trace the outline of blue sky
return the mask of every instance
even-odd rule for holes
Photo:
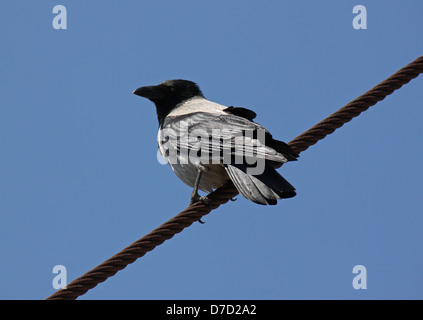
[[[191,189],[178,180],[169,167],[160,165],[156,158],[157,120],[153,103],[131,94],[135,88],[176,78],[188,79],[198,83],[206,97],[222,104],[252,108],[258,115],[256,121],[263,125],[277,138],[287,142],[423,54],[422,1],[301,1],[156,1],[21,1],[5,1],[1,11],[0,186],[1,299],[42,299],[52,294],[53,266],[65,265],[69,283],[183,210],[188,205]],[[422,130],[423,77],[419,77],[302,154],[299,160],[278,170],[296,187],[298,195],[275,206],[259,206],[239,196],[237,201],[228,203],[204,218],[205,224],[196,223],[80,298],[85,299],[423,299],[423,243],[422,180],[421,159],[423,155]],[[54,30],[52,7],[58,3],[67,7],[67,30]],[[367,7],[367,30],[354,30],[352,8],[359,3]],[[354,265],[364,265],[367,269],[367,290],[355,290],[352,285]]]

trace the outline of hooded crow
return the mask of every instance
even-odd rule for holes
[[[210,192],[224,184],[230,179],[241,194],[246,198],[256,203],[266,205],[275,205],[279,199],[295,197],[296,189],[276,171],[275,167],[298,158],[298,154],[284,142],[273,139],[272,135],[263,127],[254,121],[256,113],[246,108],[226,106],[207,100],[196,83],[185,80],[168,80],[158,85],[141,87],[135,90],[134,94],[149,99],[155,104],[159,123],[158,144],[160,152],[169,164],[177,176],[185,183],[193,188],[190,204],[199,201],[208,201],[207,197],[199,197],[198,190]]]

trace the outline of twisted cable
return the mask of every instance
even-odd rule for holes
[[[55,292],[47,300],[75,299],[115,274],[162,243],[203,217],[238,194],[237,189],[229,182],[208,195],[211,203],[207,204],[200,202],[194,203],[173,218],[102,263],[70,283],[65,288]],[[409,82],[423,72],[423,55],[373,88],[349,103],[288,143],[298,154],[304,151],[349,121]]]

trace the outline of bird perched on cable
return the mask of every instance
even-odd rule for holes
[[[193,188],[190,204],[201,200],[207,202],[207,197],[200,197],[198,190],[210,192],[224,184],[230,179],[241,194],[246,198],[256,203],[266,205],[275,205],[279,199],[295,197],[296,189],[278,173],[274,168],[286,162],[296,160],[299,155],[284,142],[273,139],[272,135],[263,127],[253,120],[257,114],[249,109],[238,107],[229,107],[207,100],[196,83],[185,80],[168,80],[158,85],[140,87],[132,93],[148,99],[155,104],[159,123],[158,142],[160,152],[170,165],[177,176],[185,183]]]

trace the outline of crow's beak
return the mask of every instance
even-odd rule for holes
[[[133,94],[152,100],[159,100],[163,98],[164,96],[164,94],[162,90],[161,89],[160,85],[156,85],[158,86],[149,86],[141,87],[137,89],[133,92]]]

